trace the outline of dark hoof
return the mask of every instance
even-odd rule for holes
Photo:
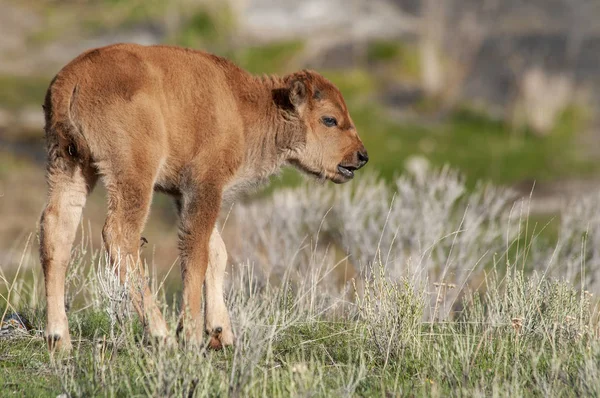
[[[209,345],[208,345],[210,349],[217,351],[222,349],[223,347],[223,346],[219,338],[214,336],[211,336],[210,338]]]
[[[215,328],[211,331],[207,331],[207,335],[208,333],[210,335],[210,339],[208,345],[209,348],[215,350],[220,350],[224,347],[221,341],[221,334],[223,330],[223,328],[219,326]]]
[[[57,347],[57,346],[61,339],[61,336],[57,334],[51,334],[53,335],[49,335],[46,337],[48,346],[51,351],[55,350]]]

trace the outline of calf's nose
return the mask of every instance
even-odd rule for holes
[[[357,151],[357,157],[359,161],[359,165],[358,168],[362,167],[368,162],[369,158],[367,151],[364,149]]]

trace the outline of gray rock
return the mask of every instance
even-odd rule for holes
[[[0,324],[0,339],[6,339],[22,337],[28,336],[32,326],[28,320],[21,314],[17,313],[11,313],[5,317]]]

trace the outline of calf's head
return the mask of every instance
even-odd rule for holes
[[[286,104],[288,108],[288,118],[284,139],[294,143],[290,149],[289,163],[307,174],[322,178],[328,179],[336,183],[344,183],[354,178],[354,172],[364,166],[369,158],[366,150],[358,135],[343,98],[337,87],[316,72],[304,70],[287,76],[283,79],[287,87],[280,93],[282,97],[280,103]]]

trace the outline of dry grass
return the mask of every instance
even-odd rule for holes
[[[597,200],[581,200],[564,208],[558,247],[547,246],[539,235],[540,227],[527,224],[527,202],[511,204],[510,193],[483,185],[472,193],[466,191],[461,177],[448,169],[399,178],[394,190],[374,179],[333,189],[320,185],[280,191],[260,202],[233,208],[226,225],[256,232],[233,244],[227,297],[237,338],[237,346],[222,352],[193,351],[174,345],[148,345],[123,291],[102,252],[94,251],[85,236],[74,250],[69,282],[70,323],[75,348],[70,356],[48,358],[41,333],[43,326],[43,301],[39,275],[36,270],[19,270],[15,278],[2,277],[7,290],[0,299],[7,313],[17,310],[29,317],[35,329],[25,338],[0,341],[0,383],[3,394],[90,396],[336,396],[375,395],[446,396],[450,395],[501,396],[574,396],[598,394],[600,344],[594,295],[597,285],[588,265],[599,261],[597,251],[590,249],[598,234],[592,223]],[[172,327],[177,320],[177,303],[156,275],[152,285]],[[342,262],[354,271],[354,277],[342,282],[332,277]]]

